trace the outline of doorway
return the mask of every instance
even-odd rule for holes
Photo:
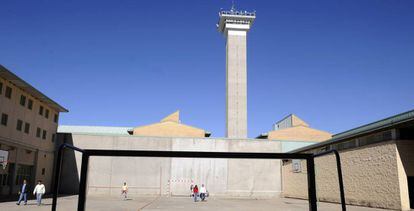
[[[408,184],[409,196],[410,204],[410,208],[414,209],[414,176],[408,176],[407,178]]]

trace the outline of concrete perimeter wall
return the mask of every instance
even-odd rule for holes
[[[342,167],[346,200],[347,204],[359,205],[373,207],[404,210],[409,209],[407,185],[407,179],[402,167],[396,144],[394,141],[390,141],[340,152]],[[336,202],[340,202],[339,193],[339,189],[335,157],[331,155],[315,159],[317,196],[320,201]],[[302,171],[297,173],[293,172],[292,167],[292,163],[285,163],[282,167],[282,176],[283,196],[297,198],[307,198],[307,189],[302,188],[307,186],[307,178],[306,163],[304,160],[301,165]]]
[[[91,157],[90,162],[88,180],[88,194],[93,195],[101,194],[119,196],[123,181],[128,183],[130,194],[135,195],[152,195],[185,196],[190,194],[189,188],[192,181],[197,185],[205,184],[208,190],[212,196],[265,198],[279,196],[281,189],[281,160],[213,159],[187,158],[139,158],[117,157]],[[281,152],[281,146],[279,141],[248,139],[190,138],[150,137],[77,134],[59,134],[59,140],[84,149],[109,149],[132,150],[158,150],[236,152]],[[77,193],[78,189],[81,159],[81,154],[66,151],[64,157],[64,167],[62,173],[63,180],[61,187],[63,193]]]

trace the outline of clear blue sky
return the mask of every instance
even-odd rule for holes
[[[8,0],[1,3],[0,12],[0,63],[71,111],[61,116],[60,124],[119,126],[137,126],[156,122],[166,115],[180,108],[183,123],[200,127],[212,132],[214,136],[225,136],[225,40],[215,29],[219,9],[231,7],[231,0],[145,1],[24,1]],[[319,0],[259,1],[237,0],[235,5],[242,10],[257,10],[257,19],[248,36],[248,112],[249,138],[271,129],[272,124],[293,112],[316,128],[336,133],[414,108],[414,0]]]

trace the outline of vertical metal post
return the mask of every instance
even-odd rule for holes
[[[307,164],[308,185],[308,191],[309,209],[311,211],[317,211],[317,206],[316,187],[315,176],[314,159],[315,158],[311,157],[306,160]]]
[[[86,194],[87,177],[88,169],[89,158],[89,154],[85,152],[85,153],[82,154],[82,158],[81,171],[79,189],[78,208],[77,210],[79,211],[83,211],[85,210]]]
[[[346,203],[345,198],[344,187],[342,173],[340,157],[338,151],[335,150],[334,152],[335,154],[337,166],[338,175],[339,185],[341,201],[342,210],[345,211],[346,211]]]
[[[62,156],[65,145],[61,145],[58,150],[58,152],[56,162],[55,172],[54,177],[53,190],[52,209],[52,211],[56,211],[57,204],[57,200],[58,194],[60,187],[60,176],[62,161],[63,156]]]
[[[331,150],[319,153],[314,155],[314,158],[326,155],[332,153],[334,153],[336,160],[338,176],[339,188],[340,194],[341,206],[343,211],[346,211],[346,205],[344,187],[343,178],[341,165],[340,156],[338,151],[333,149],[334,150]]]

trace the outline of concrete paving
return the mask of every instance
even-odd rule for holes
[[[225,210],[223,211],[232,210],[252,211],[261,210],[265,211],[268,210],[301,211],[308,210],[308,205],[306,200],[280,198],[276,199],[257,200],[249,199],[236,199],[210,198],[206,201],[202,202],[193,202],[191,198],[179,197],[143,197],[131,198],[127,200],[122,200],[121,198],[107,197],[88,197],[87,200],[86,210],[113,211],[111,210],[122,211],[165,211],[186,210],[190,211],[197,210]],[[21,211],[25,210],[36,211],[47,211],[51,209],[51,199],[44,199],[42,206],[37,206],[35,200],[30,200],[27,205],[22,205],[18,206],[13,202],[8,202],[0,203],[0,210],[15,211]],[[58,211],[72,211],[76,210],[77,204],[77,196],[59,197],[58,204]],[[328,203],[318,203],[319,210],[326,211],[340,210],[340,205]],[[353,206],[347,206],[347,210],[352,211],[384,211],[384,209],[377,209]]]

